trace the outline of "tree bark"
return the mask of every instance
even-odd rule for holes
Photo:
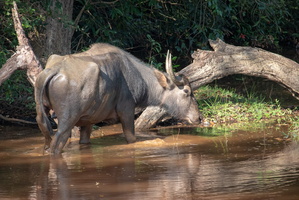
[[[241,47],[227,44],[219,39],[214,41],[210,39],[210,44],[214,51],[198,50],[192,54],[193,63],[180,71],[179,73],[187,76],[191,84],[191,86],[194,90],[215,80],[220,79],[226,76],[234,74],[241,74],[246,75],[266,78],[281,84],[287,88],[298,100],[299,98],[299,83],[298,79],[299,75],[299,64],[292,60],[274,53],[269,52],[259,48],[245,47]]]
[[[74,26],[72,18],[73,10],[73,6],[74,0],[52,0],[50,5],[51,13],[47,18],[46,33],[47,38],[46,39],[45,50],[46,48],[45,57],[48,57],[54,53],[60,55],[66,55],[71,53],[71,43],[74,30]]]
[[[193,63],[181,70],[178,74],[183,74],[189,79],[192,89],[194,90],[215,80],[220,79],[226,76],[234,74],[240,74],[252,76],[263,77],[281,84],[287,88],[298,100],[299,98],[299,83],[298,79],[299,75],[299,64],[287,58],[258,48],[246,47],[240,47],[227,44],[219,39],[215,41],[209,40],[210,44],[214,51],[201,50],[199,49],[193,53]],[[135,122],[136,129],[146,129],[154,127],[159,120],[163,118],[168,112],[157,107],[148,107]],[[147,123],[148,119],[153,119],[152,123]]]
[[[161,121],[166,118],[170,118],[171,117],[164,108],[157,106],[150,106],[146,108],[142,113],[135,121],[135,128],[139,130],[143,130],[155,127],[157,123]]]
[[[0,86],[4,81],[8,79],[15,70],[20,69],[26,69],[27,71],[27,76],[29,81],[33,86],[35,83],[35,79],[36,81],[37,76],[42,70],[43,69],[39,61],[35,55],[29,42],[25,34],[20,21],[16,3],[14,2],[13,1],[12,15],[17,36],[19,45],[18,44],[16,53],[11,56],[4,65],[0,69]]]

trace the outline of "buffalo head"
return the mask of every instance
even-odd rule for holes
[[[183,75],[175,75],[173,71],[172,64],[171,55],[168,50],[166,58],[166,63],[167,81],[167,88],[165,91],[164,98],[162,102],[165,106],[167,110],[171,115],[187,124],[198,124],[202,117],[199,111],[197,102],[194,97],[193,92],[187,77]],[[162,80],[159,80],[161,85]]]

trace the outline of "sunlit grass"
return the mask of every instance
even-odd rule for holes
[[[285,117],[289,116],[293,112],[290,110],[281,108],[280,103],[277,99],[272,102],[264,101],[264,97],[258,96],[252,92],[247,92],[246,96],[241,95],[237,93],[232,89],[229,90],[220,88],[216,86],[213,87],[209,86],[205,86],[198,89],[195,93],[195,95],[198,100],[199,108],[203,115],[206,121],[212,122],[217,124],[222,123],[245,122],[254,121],[256,122],[262,120]]]

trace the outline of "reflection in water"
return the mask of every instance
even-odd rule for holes
[[[296,198],[299,193],[297,189],[299,185],[299,148],[296,142],[286,141],[281,133],[287,131],[282,126],[278,131],[270,128],[253,132],[239,131],[228,136],[214,137],[205,137],[193,135],[184,135],[184,129],[180,129],[180,135],[170,135],[163,139],[158,139],[127,145],[122,137],[114,136],[93,139],[92,145],[78,145],[76,141],[72,142],[63,154],[59,157],[44,156],[37,153],[42,145],[42,140],[37,136],[29,138],[39,142],[32,146],[32,141],[28,144],[27,139],[2,140],[0,148],[11,146],[11,149],[0,153],[1,158],[0,169],[0,199],[7,199],[131,199],[235,199],[286,199]],[[17,149],[23,148],[23,152],[19,151],[13,151],[13,146]]]

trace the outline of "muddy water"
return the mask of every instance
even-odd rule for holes
[[[42,154],[43,139],[38,129],[9,127],[0,127],[0,199],[128,199],[132,200],[147,199],[262,199],[299,199],[299,146],[296,142],[286,139],[285,136],[288,132],[288,126],[273,126],[253,131],[241,131],[227,132],[224,136],[210,137],[204,136],[207,130],[187,128],[176,128],[159,130],[154,133],[139,133],[139,142],[129,145],[125,144],[124,138],[119,135],[111,135],[111,133],[120,133],[120,128],[115,126],[94,131],[91,145],[79,145],[75,139],[70,142],[61,157],[55,158]],[[97,137],[101,135],[109,135],[111,136]]]

